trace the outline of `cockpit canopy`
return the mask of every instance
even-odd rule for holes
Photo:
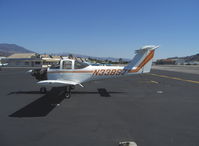
[[[60,60],[58,63],[54,64],[53,63],[50,67],[50,69],[60,69]]]
[[[89,66],[88,64],[83,62],[75,61],[74,65],[74,69],[81,69],[86,67]]]
[[[49,68],[52,69],[82,69],[88,66],[90,66],[86,63],[75,60],[68,59],[66,60],[62,60],[56,64],[54,64]]]

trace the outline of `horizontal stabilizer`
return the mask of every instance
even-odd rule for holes
[[[149,50],[153,50],[159,48],[159,46],[151,45],[147,46],[145,46],[135,51],[136,55],[138,53],[143,53]]]

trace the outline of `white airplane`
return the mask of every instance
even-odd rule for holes
[[[147,73],[150,72],[152,64],[152,59],[154,56],[155,49],[159,47],[160,46],[145,46],[140,49],[135,51],[136,55],[134,57],[130,62],[130,63],[125,66],[92,66],[85,63],[70,59],[64,59],[60,60],[59,64],[55,65],[53,65],[45,70],[34,70],[32,71],[32,75],[36,77],[39,81],[38,84],[41,85],[40,92],[46,92],[46,88],[47,86],[54,87],[65,87],[65,97],[70,99],[71,95],[71,90],[77,85],[81,85],[79,86],[83,87],[82,83],[90,81],[103,79],[110,78],[114,78],[118,77],[129,76],[137,74]]]
[[[5,64],[0,63],[0,67],[3,67],[8,65],[8,63],[3,63]]]

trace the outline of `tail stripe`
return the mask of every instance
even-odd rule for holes
[[[129,71],[129,73],[137,72],[144,66],[153,58],[154,54],[154,51],[156,50],[152,50],[140,64],[136,69],[132,70]]]

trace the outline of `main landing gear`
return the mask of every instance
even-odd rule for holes
[[[76,87],[74,86],[69,85],[71,86],[67,86],[65,87],[65,91],[64,95],[65,93],[65,98],[68,99],[72,98],[71,97],[71,90],[72,90]]]
[[[64,87],[64,91],[65,89],[64,94],[66,99],[70,99],[71,97],[71,90],[72,90],[76,87],[71,85],[69,86]],[[40,93],[44,94],[48,92],[47,91],[46,87],[41,87],[40,89]]]

